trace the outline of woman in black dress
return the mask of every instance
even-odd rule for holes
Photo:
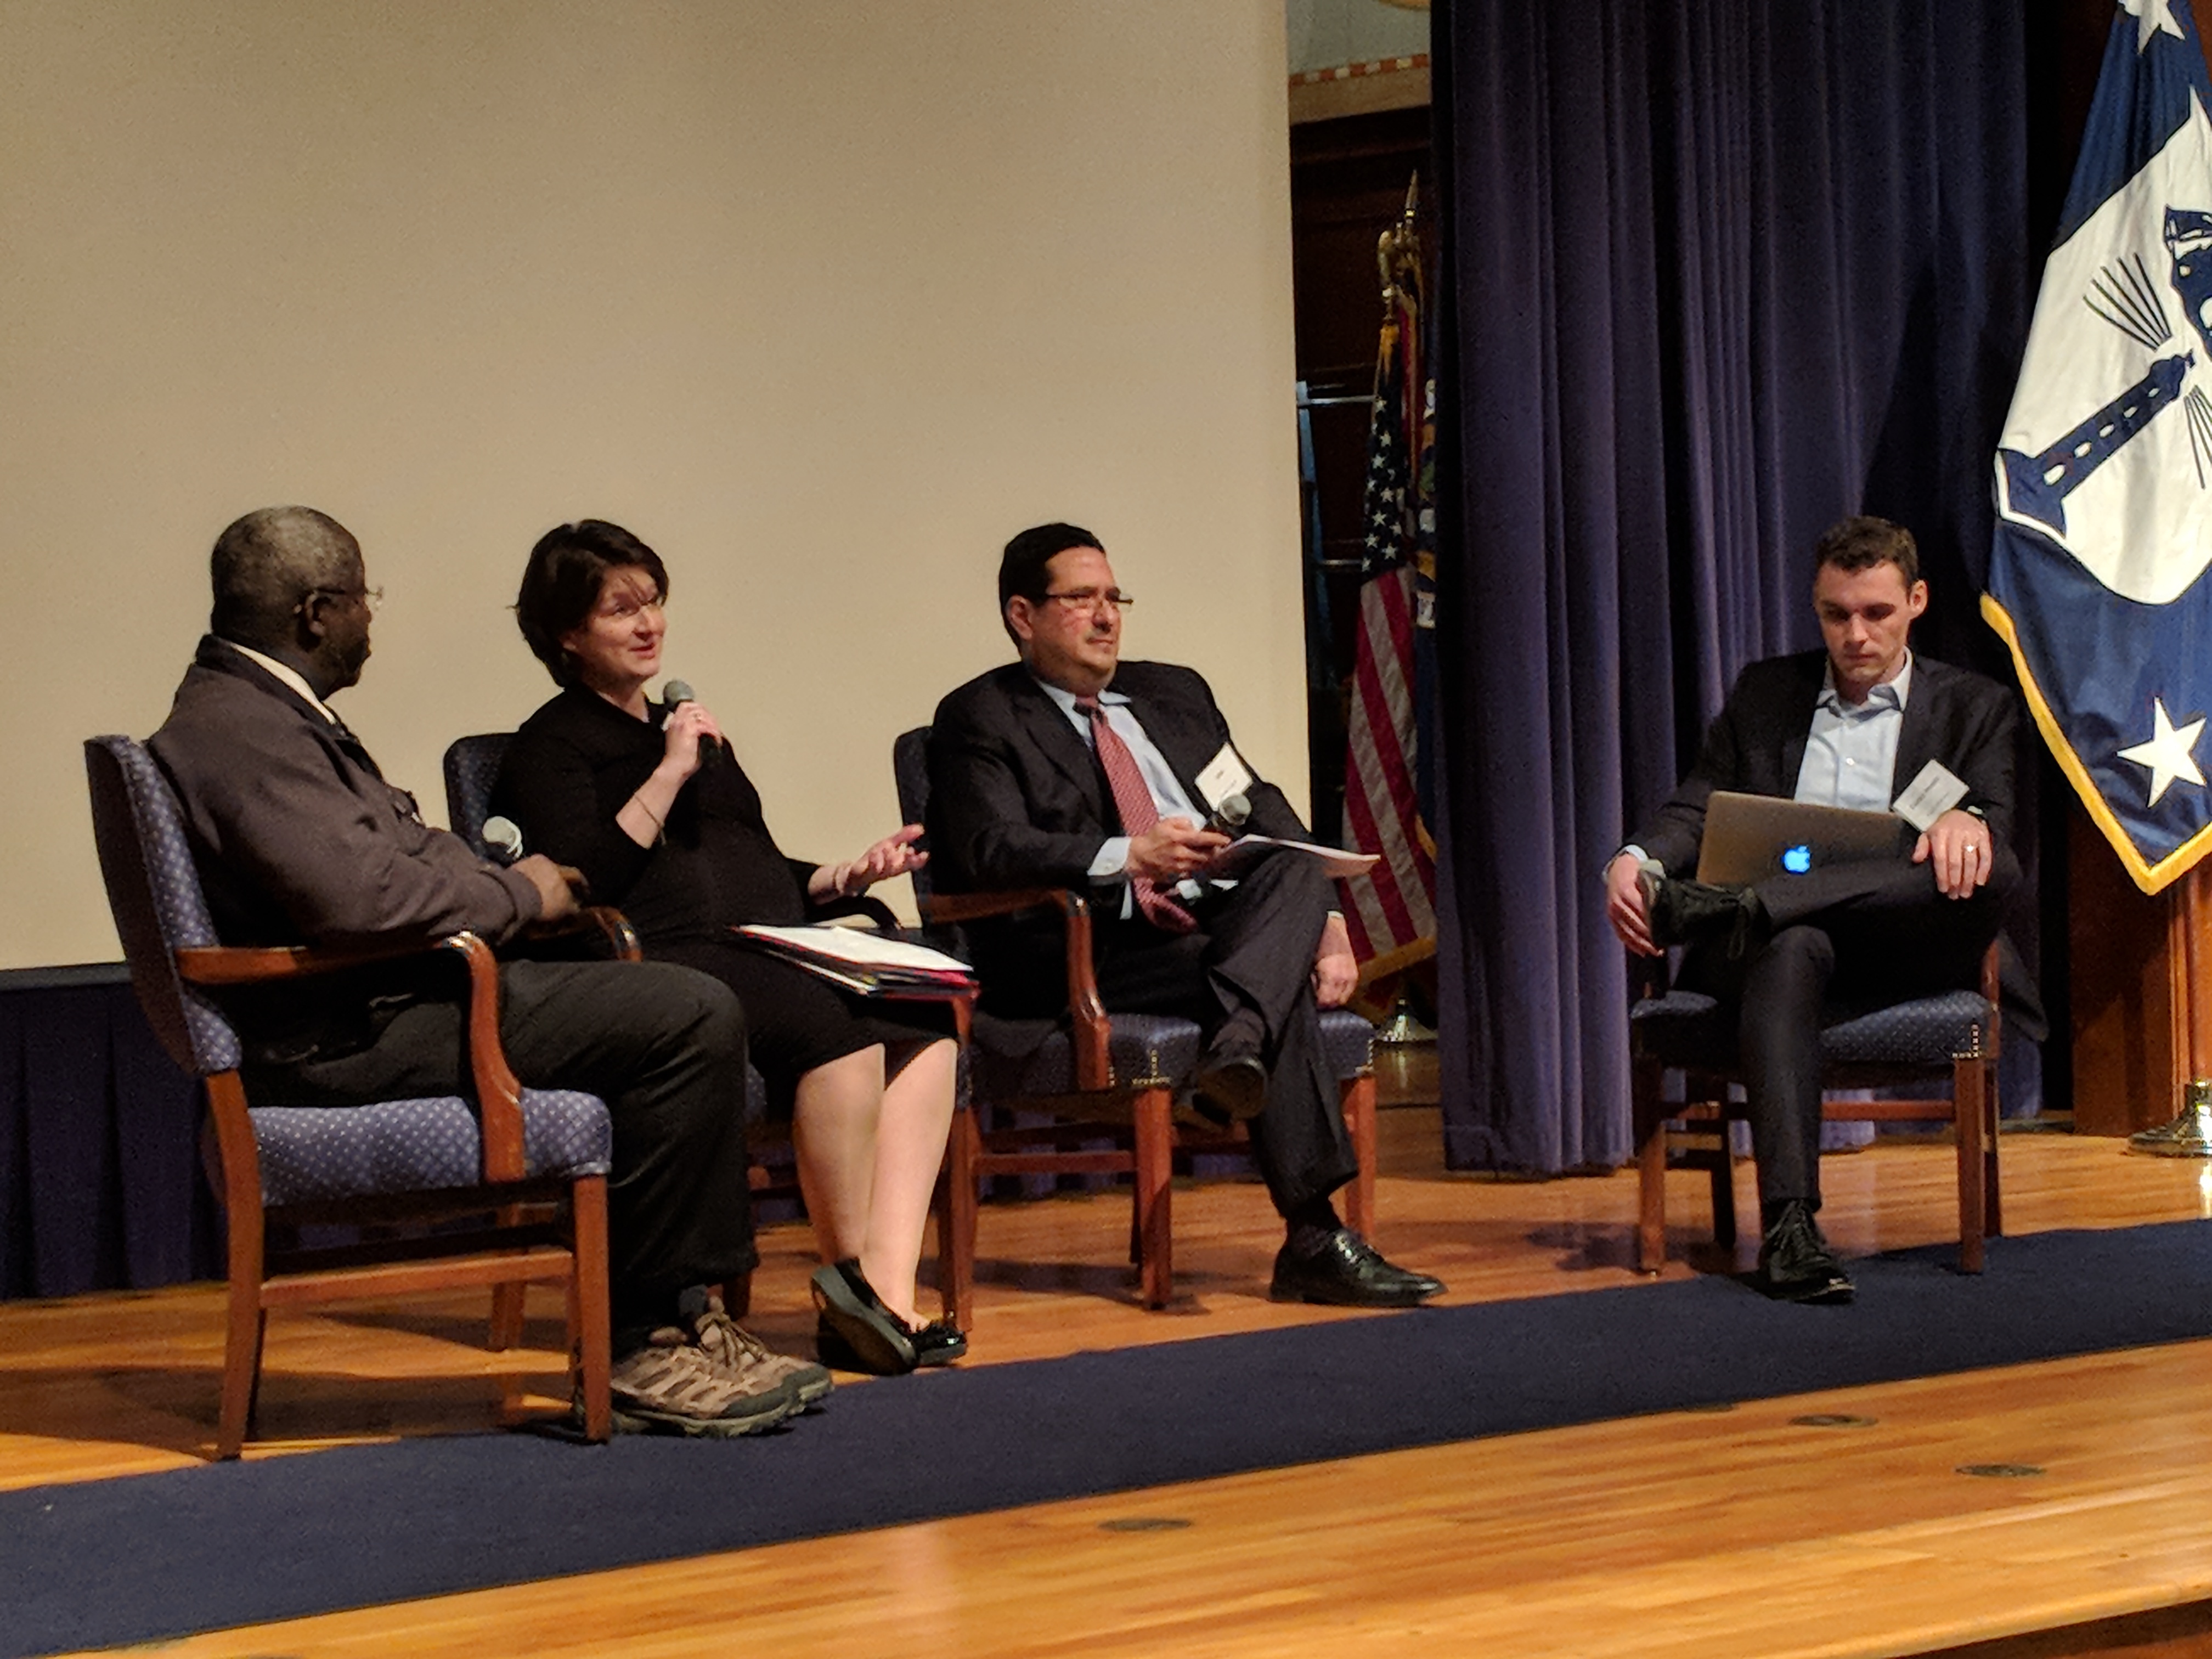
[[[648,957],[699,968],[729,984],[744,1007],[751,1060],[768,1081],[775,1107],[792,1111],[799,1178],[825,1264],[811,1282],[825,1363],[888,1374],[960,1358],[966,1338],[947,1322],[924,1322],[914,1304],[921,1242],[952,1113],[957,1053],[941,1005],[867,1002],[735,939],[734,925],[802,923],[817,908],[919,866],[919,826],[906,826],[847,862],[817,866],[783,857],[764,823],[759,796],[701,703],[653,703],[644,686],[660,672],[667,573],[654,550],[619,526],[589,519],[551,531],[532,550],[515,609],[526,641],[563,689],[517,731],[495,789],[493,809],[516,821],[529,848],[583,871],[594,900],[620,907],[637,930]]]

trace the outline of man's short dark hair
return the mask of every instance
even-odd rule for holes
[[[1104,553],[1103,545],[1091,532],[1070,524],[1055,522],[1035,526],[1020,532],[1006,544],[999,572],[998,586],[1001,618],[1010,636],[1019,641],[1006,616],[1008,601],[1018,594],[1035,604],[1043,600],[1050,584],[1047,568],[1052,556],[1073,548],[1089,548]]]
[[[611,570],[635,567],[649,574],[659,599],[668,596],[668,575],[659,555],[633,533],[611,522],[586,519],[556,527],[541,537],[530,553],[514,608],[521,631],[532,651],[564,688],[578,682],[577,661],[560,643],[564,636],[584,624],[598,603],[605,578]]]
[[[1820,568],[1832,567],[1848,572],[1864,571],[1886,562],[1898,567],[1908,592],[1920,579],[1917,545],[1911,532],[1893,522],[1870,514],[1846,518],[1827,529],[1815,548],[1815,576]]]
[[[234,521],[219,536],[210,557],[212,602],[209,631],[221,638],[258,649],[289,642],[301,603],[313,592],[347,591],[357,586],[361,569],[360,549],[352,534],[330,515],[300,505],[258,508]]]

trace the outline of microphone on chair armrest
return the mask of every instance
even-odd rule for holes
[[[512,866],[524,855],[524,841],[518,825],[506,817],[495,815],[486,819],[481,829],[481,838],[490,849],[493,860],[503,866]]]

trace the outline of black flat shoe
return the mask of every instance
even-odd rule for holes
[[[1351,1306],[1409,1308],[1443,1291],[1442,1281],[1395,1267],[1349,1229],[1339,1229],[1317,1248],[1296,1251],[1287,1241],[1276,1258],[1269,1293],[1272,1300]]]
[[[857,1261],[846,1261],[817,1269],[810,1279],[811,1293],[817,1309],[819,1333],[834,1334],[835,1358],[828,1347],[821,1352],[823,1364],[872,1375],[892,1376],[909,1373],[917,1363],[914,1344],[904,1325],[884,1307],[860,1272]]]
[[[909,1332],[917,1367],[949,1364],[965,1357],[969,1346],[967,1335],[947,1320],[938,1319]]]

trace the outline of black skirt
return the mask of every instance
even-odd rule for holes
[[[944,1002],[862,998],[757,948],[733,941],[682,940],[647,946],[651,959],[680,963],[720,978],[737,995],[744,1013],[750,1060],[768,1083],[772,1112],[785,1116],[791,1111],[795,1085],[802,1073],[878,1043],[885,1045],[888,1076],[916,1046],[955,1036],[952,1010]]]

